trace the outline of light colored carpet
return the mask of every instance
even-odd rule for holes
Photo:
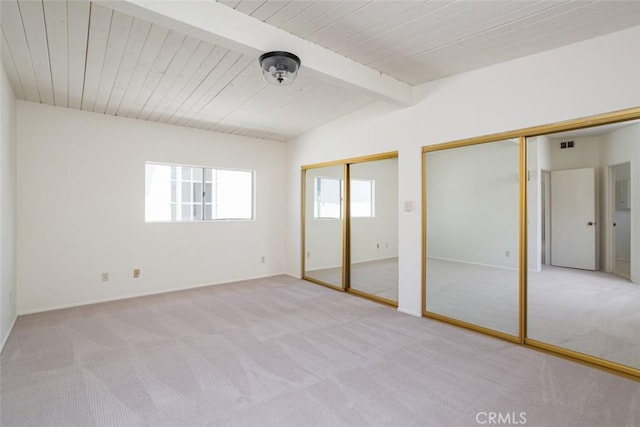
[[[640,426],[640,386],[637,382],[506,342],[425,318],[412,317],[385,306],[290,277],[277,277],[113,302],[20,317],[1,357],[1,426],[208,426],[476,426],[478,412],[526,413],[527,426]]]

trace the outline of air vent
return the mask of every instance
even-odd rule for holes
[[[560,147],[561,149],[572,148],[574,147],[574,141],[566,141],[564,142],[560,142]]]

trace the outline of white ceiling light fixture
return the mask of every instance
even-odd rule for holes
[[[288,52],[280,51],[272,51],[262,54],[259,58],[259,62],[262,69],[264,79],[267,83],[275,85],[290,85],[295,81],[301,62],[298,56]]]

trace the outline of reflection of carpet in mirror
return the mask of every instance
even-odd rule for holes
[[[517,270],[429,258],[427,258],[427,311],[513,335],[518,335],[519,274]]]
[[[351,266],[351,287],[356,290],[364,292],[376,296],[392,300],[397,302],[398,288],[398,257],[379,260],[355,263]],[[307,276],[333,285],[340,286],[341,282],[342,269],[338,267],[336,268],[320,269],[306,272]]]
[[[548,266],[544,266],[542,272],[530,272],[529,279],[528,314],[528,338],[540,341],[634,367],[640,367],[640,285],[610,273]],[[518,298],[518,282],[517,271],[441,260],[427,259],[427,307],[429,311],[500,331],[517,334]]]
[[[545,266],[541,273],[532,272],[529,276],[529,314],[528,325],[530,338],[634,367],[640,367],[640,284],[635,284],[624,278],[609,273]]]

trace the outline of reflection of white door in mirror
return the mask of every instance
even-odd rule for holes
[[[596,270],[596,223],[595,168],[584,168],[568,170],[551,171],[551,255],[552,265],[589,270]]]

